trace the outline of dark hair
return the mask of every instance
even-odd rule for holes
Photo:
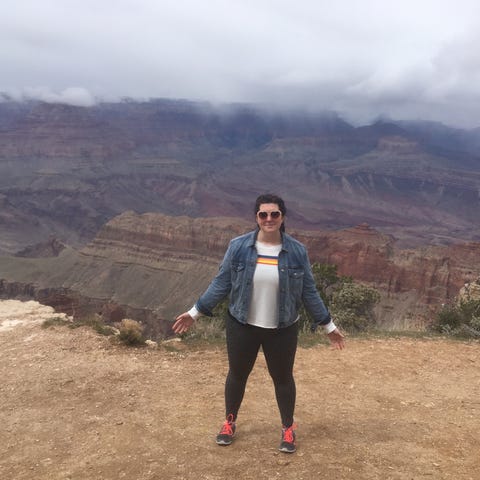
[[[257,197],[255,204],[255,208],[254,212],[255,216],[259,210],[261,204],[273,203],[278,205],[283,217],[285,217],[287,211],[284,200],[280,197],[274,194],[266,193],[268,194],[263,194]],[[283,221],[280,229],[283,233],[285,230],[285,226]]]

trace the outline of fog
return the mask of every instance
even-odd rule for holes
[[[97,102],[123,99],[179,98],[214,102],[252,102],[281,107],[336,111],[352,122],[365,123],[381,115],[401,119],[426,119],[466,127],[480,127],[480,110],[476,108],[480,98],[480,2],[467,0],[449,1],[434,0],[396,2],[340,0],[334,3],[321,0],[256,0],[199,2],[195,0],[82,0],[18,0],[0,4],[0,92],[13,99],[37,99],[88,106]]]

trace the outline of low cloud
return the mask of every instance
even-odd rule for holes
[[[57,103],[83,107],[89,107],[96,104],[96,99],[87,89],[80,87],[72,87],[66,88],[59,92],[54,92],[46,87],[27,87],[21,90],[6,92],[7,96],[17,100],[37,100],[49,103]]]
[[[0,3],[0,90],[15,98],[89,106],[100,100],[160,98],[179,98],[217,102],[257,102],[289,107],[334,110],[362,122],[380,115],[407,118],[423,118],[472,127],[480,125],[480,111],[475,107],[480,101],[480,58],[477,53],[480,46],[480,3],[476,0],[445,0],[405,1],[398,5],[378,0],[351,1],[299,0],[295,3],[284,0],[225,0],[221,2],[132,0],[67,2],[39,2],[34,0]]]
[[[42,101],[48,103],[55,103],[83,107],[91,107],[97,103],[95,96],[86,89],[81,87],[69,87],[64,89],[59,92],[55,92],[46,87],[26,87],[21,89],[6,89],[0,93],[0,101],[3,100],[26,101],[33,100]]]

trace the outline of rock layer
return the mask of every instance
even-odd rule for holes
[[[426,243],[450,243],[459,239],[479,240],[480,206],[478,192],[480,173],[478,158],[479,131],[459,131],[433,125],[378,122],[366,127],[353,127],[333,113],[270,112],[255,106],[232,105],[221,108],[190,102],[160,100],[148,102],[104,103],[87,108],[32,102],[26,103],[0,102],[0,253],[12,254],[54,236],[63,242],[78,247],[91,240],[106,221],[127,210],[199,217],[231,215],[248,219],[254,196],[266,191],[280,192],[289,206],[289,225],[304,229],[339,229],[366,222],[383,232],[393,234],[407,245]]]
[[[101,313],[109,322],[124,314],[149,323],[149,332],[166,333],[175,315],[190,307],[214,276],[230,239],[252,229],[253,223],[223,218],[207,218],[173,217],[155,213],[140,214],[126,212],[108,222],[91,243],[79,251],[67,249],[54,258],[35,259],[27,258],[10,259],[10,265],[0,263],[8,278],[2,284],[1,292],[4,297],[30,296],[69,314],[91,312]],[[308,247],[311,262],[337,264],[339,274],[351,276],[357,281],[366,283],[380,290],[382,300],[377,309],[378,320],[386,328],[421,328],[430,322],[433,314],[442,304],[453,300],[463,285],[477,278],[480,271],[480,243],[472,243],[405,249],[398,248],[394,239],[377,231],[365,223],[356,227],[343,230],[318,232],[295,230],[289,231]]]

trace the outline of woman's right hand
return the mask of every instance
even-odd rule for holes
[[[341,350],[345,348],[345,337],[337,328],[331,332],[327,335],[331,343],[332,347],[332,348],[336,349]]]
[[[188,312],[185,312],[176,317],[175,322],[172,327],[172,330],[177,334],[182,334],[188,331],[189,328],[193,325],[194,321],[194,320],[190,315]]]

